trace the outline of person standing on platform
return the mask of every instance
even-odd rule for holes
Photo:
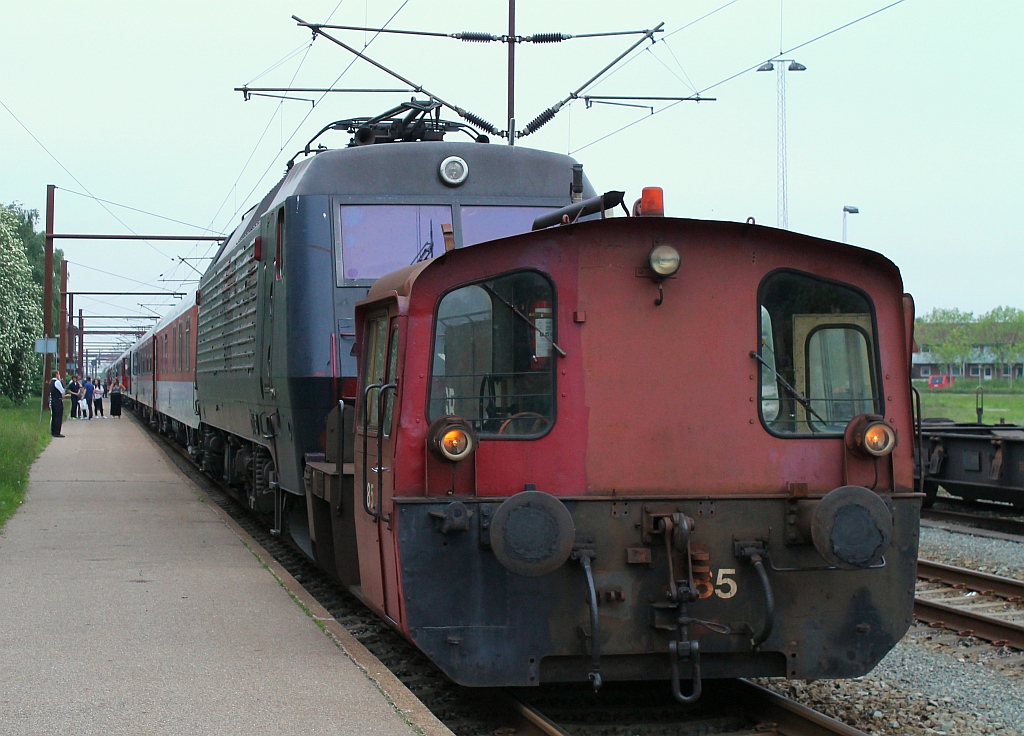
[[[88,419],[92,420],[94,412],[93,397],[95,386],[90,377],[86,376],[84,387],[84,398],[86,399],[88,412]]]
[[[93,395],[95,408],[95,415],[100,418],[105,418],[103,405],[104,391],[103,384],[98,378],[94,387]]]
[[[70,419],[77,419],[79,416],[79,404],[81,384],[78,380],[78,376],[74,375],[69,382],[67,389],[69,396],[72,400],[70,410]]]
[[[122,387],[120,383],[117,379],[114,379],[110,387],[110,416],[121,418],[121,413]]]
[[[63,398],[69,396],[64,387],[61,381],[57,370],[51,371],[51,380],[49,384],[49,398],[51,414],[51,436],[61,438],[65,437],[61,432],[63,417]]]

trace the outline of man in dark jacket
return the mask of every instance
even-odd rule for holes
[[[81,390],[81,384],[78,380],[78,375],[73,375],[67,387],[68,392],[71,399],[70,416],[71,419],[77,419],[79,416],[79,394]]]
[[[86,376],[84,387],[85,397],[88,407],[88,419],[92,419],[94,414],[93,397],[95,387],[90,377]]]
[[[51,435],[54,437],[64,437],[61,431],[63,416],[63,398],[68,396],[61,381],[57,369],[51,372],[52,377],[49,386],[49,396],[51,415]]]

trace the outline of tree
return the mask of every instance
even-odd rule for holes
[[[918,344],[928,345],[930,349],[946,367],[947,375],[952,373],[951,367],[953,363],[962,363],[971,355],[976,335],[976,321],[972,312],[962,312],[956,308],[950,309],[935,308],[929,313],[918,319],[915,330]]]
[[[45,233],[35,231],[41,217],[38,210],[26,208],[18,202],[13,202],[5,207],[16,218],[15,235],[21,244],[31,269],[32,281],[42,289],[44,282],[43,276],[45,267]],[[60,298],[59,289],[61,268],[60,263],[63,258],[62,250],[54,249],[54,284],[52,308],[53,322],[49,334],[55,334],[59,321],[59,308]]]
[[[17,403],[24,403],[36,383],[40,364],[38,355],[34,352],[34,339],[42,334],[42,288],[32,280],[32,270],[25,252],[25,246],[19,235],[19,221],[16,215],[7,208],[0,207],[0,393]]]
[[[1012,366],[1019,361],[1024,350],[1024,311],[1011,307],[997,307],[979,318],[979,325],[981,329],[981,339],[989,348],[1000,366],[1010,366],[1010,380],[1012,386]]]
[[[969,326],[964,324],[960,324],[952,327],[941,341],[932,347],[932,351],[936,354],[940,361],[947,365],[947,374],[952,374],[951,367],[953,363],[964,363],[970,356],[973,351],[973,346]]]

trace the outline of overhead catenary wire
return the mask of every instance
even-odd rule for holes
[[[148,282],[143,281],[93,267],[85,264],[70,260],[65,258],[64,260],[69,264],[86,269],[125,280],[142,285],[149,286],[153,286],[152,281]],[[169,292],[174,290],[167,289]],[[163,288],[161,287],[153,287],[156,288]]]
[[[101,200],[91,193],[87,187],[66,167],[18,117],[0,98],[0,104],[42,149],[63,170],[83,189],[95,200],[99,203],[101,207],[126,229],[133,234],[137,235],[137,233],[107,207]],[[150,242],[143,240],[148,246],[165,257],[171,257]]]
[[[150,216],[159,219],[191,227],[206,232],[210,232],[210,229],[180,220],[172,218],[127,205],[109,200],[98,198],[93,195],[74,191],[70,189],[62,188],[60,192],[95,200],[107,204]],[[223,235],[221,232],[217,234]]]
[[[264,172],[243,200],[243,204],[235,210],[231,217],[232,220],[243,207],[244,209],[249,199],[262,183],[270,171],[277,162],[280,157],[280,150],[270,162]],[[320,98],[316,101],[292,132],[282,146],[288,145],[303,126],[316,107],[327,95],[327,93],[323,93]],[[331,88],[336,85],[355,63],[356,59],[353,59],[342,71],[334,81],[327,87]],[[384,25],[387,26],[408,4],[409,0],[404,0],[399,7],[389,18]],[[364,50],[378,38],[380,34],[375,34],[363,47]],[[206,253],[208,254],[213,246],[207,249]]]
[[[784,51],[771,59],[775,59],[807,46],[876,15],[904,2],[906,0],[895,0],[894,2],[835,28],[829,31]],[[684,100],[679,100],[663,107],[650,114],[633,121],[584,145],[570,151],[570,156],[603,141],[638,124],[674,107]],[[746,68],[700,90],[697,94],[701,95],[751,71],[755,70],[769,60],[760,61]]]

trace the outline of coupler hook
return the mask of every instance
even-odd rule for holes
[[[673,697],[681,704],[692,704],[698,700],[702,692],[699,643],[696,639],[690,640],[689,625],[695,621],[689,614],[688,605],[699,597],[694,582],[689,537],[695,526],[693,519],[679,513],[661,519],[660,530],[665,534],[666,552],[669,565],[670,591],[669,596],[678,606],[678,640],[668,642],[672,679],[671,685]],[[672,563],[673,548],[686,553],[687,576],[685,581],[676,581]],[[680,659],[689,659],[693,691],[688,695],[682,695],[680,683]]]
[[[669,641],[669,648],[672,678],[672,694],[677,701],[683,704],[692,704],[698,700],[702,691],[702,683],[701,678],[699,642],[695,640],[687,641]],[[689,659],[691,667],[691,676],[693,687],[691,694],[684,696],[681,691],[680,682],[680,671],[679,660],[685,657]],[[688,644],[688,648],[686,652],[682,651]]]
[[[592,568],[591,559],[594,553],[590,550],[580,550],[578,554],[580,562],[586,573],[591,622],[591,647],[592,669],[588,674],[588,678],[592,683],[595,693],[599,691],[603,684],[600,672],[600,635],[597,597]]]

